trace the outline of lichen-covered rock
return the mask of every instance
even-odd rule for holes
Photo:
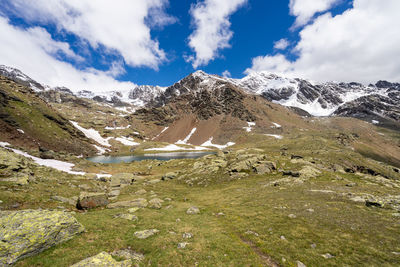
[[[135,236],[140,239],[145,239],[158,233],[160,231],[157,229],[152,229],[148,230],[138,231],[134,233]]]
[[[115,218],[119,218],[128,220],[133,221],[139,220],[138,219],[138,218],[136,215],[132,214],[119,214],[113,217]]]
[[[77,209],[90,209],[98,207],[103,207],[108,205],[109,201],[106,193],[94,193],[82,192],[79,197],[76,205]]]
[[[147,207],[148,203],[146,199],[142,198],[137,198],[139,199],[136,199],[128,201],[123,201],[112,203],[108,205],[107,204],[107,208],[126,208],[137,207],[142,208]]]
[[[145,258],[143,254],[135,252],[130,249],[121,249],[123,250],[118,250],[113,252],[112,255],[114,256],[128,260],[133,260],[131,261],[139,262],[143,260]]]
[[[117,267],[129,267],[131,266],[131,262],[130,260],[126,260],[121,262],[119,262],[113,259],[111,255],[105,252],[102,252],[94,256],[81,261],[71,266],[72,267],[110,267],[108,266]]]
[[[21,211],[0,211],[0,266],[5,266],[14,263],[20,259],[40,253],[42,251],[72,238],[76,235],[84,231],[84,227],[70,214],[60,211],[36,210],[23,210]]]

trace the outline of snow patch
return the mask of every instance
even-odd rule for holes
[[[114,139],[116,140],[123,144],[127,146],[136,146],[140,144],[141,143],[134,142],[132,138],[120,137]]]
[[[31,159],[37,164],[39,165],[48,167],[61,171],[71,174],[78,175],[85,175],[85,172],[78,172],[70,170],[76,165],[70,163],[52,159],[43,159],[33,156],[32,156],[27,153],[20,150],[15,149],[7,147],[11,145],[10,144],[6,142],[0,142],[0,146],[11,150],[15,153]]]
[[[125,127],[108,127],[110,126],[105,127],[105,130],[120,130],[127,129],[131,127],[131,125],[129,125]]]
[[[101,155],[111,150],[107,149],[106,149],[102,147],[96,145],[92,145],[98,150],[98,153],[96,154]]]
[[[188,141],[195,132],[196,132],[197,128],[193,128],[189,134],[188,134],[184,140],[179,140],[174,144],[189,144],[187,143]]]
[[[152,140],[156,139],[158,137],[168,129],[170,127],[165,127],[158,135],[152,138]]]
[[[90,129],[86,129],[78,125],[78,123],[73,121],[70,121],[76,128],[82,132],[83,132],[86,137],[91,139],[104,146],[110,147],[111,146],[108,141],[111,138],[108,138],[106,139],[101,136],[99,132],[92,128]]]
[[[242,128],[246,130],[246,132],[251,132],[253,128],[256,124],[255,122],[247,122],[248,126],[246,127],[244,127]]]
[[[214,144],[212,143],[213,137],[212,137],[207,141],[205,142],[200,146],[205,147],[215,147],[219,149],[224,149],[230,146],[232,146],[236,144],[233,142],[228,142],[227,144],[223,145]]]
[[[376,124],[375,125],[379,124],[379,121],[375,120],[372,120],[372,124]]]
[[[104,178],[102,177],[109,178],[113,176],[110,174],[96,174],[97,178]]]
[[[17,131],[23,134],[26,133],[21,129],[17,129]]]
[[[271,128],[279,128],[283,127],[279,124],[274,122],[271,123],[275,126],[271,126]]]
[[[271,134],[264,134],[267,136],[273,137],[277,139],[283,139],[283,136],[279,135]]]

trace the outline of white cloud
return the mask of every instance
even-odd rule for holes
[[[232,77],[230,72],[227,70],[225,70],[222,74],[223,77],[227,78],[231,78]]]
[[[289,6],[291,15],[296,16],[296,20],[294,26],[296,28],[304,25],[308,23],[313,17],[316,13],[325,11],[330,9],[333,5],[337,3],[342,0],[290,0]]]
[[[10,6],[7,11],[30,22],[35,23],[39,22],[47,24],[54,24],[60,30],[64,30],[77,36],[82,40],[86,41],[95,49],[103,47],[107,50],[101,52],[112,53],[116,53],[120,54],[128,65],[133,66],[145,66],[157,69],[159,64],[166,59],[165,52],[159,48],[159,44],[157,40],[153,40],[150,33],[150,26],[161,26],[175,22],[175,19],[167,15],[163,11],[164,7],[168,4],[168,0],[115,0],[111,1],[107,0],[54,0],[50,1],[46,0],[13,0],[8,4]]]
[[[319,16],[312,24],[305,27],[300,33],[300,39],[293,51],[298,57],[295,61],[290,61],[281,54],[258,57],[253,59],[252,67],[246,70],[247,73],[254,71],[266,71],[284,73],[293,76],[305,77],[320,81],[334,80],[339,81],[357,81],[367,83],[383,79],[394,81],[400,81],[400,36],[399,32],[400,24],[398,17],[400,10],[400,0],[386,0],[384,5],[381,0],[354,0],[353,7],[341,14],[333,17],[330,13]]]
[[[275,42],[274,43],[274,48],[280,50],[285,50],[289,45],[290,44],[288,40],[286,39],[281,39]]]
[[[47,84],[51,86],[65,86],[76,92],[81,90],[104,91],[114,90],[118,89],[123,90],[128,90],[135,86],[132,82],[117,82],[112,76],[122,71],[118,63],[113,63],[111,69],[107,72],[100,71],[95,69],[78,70],[69,63],[57,59],[54,55],[61,53],[68,57],[80,61],[80,57],[70,50],[68,44],[63,42],[57,42],[51,39],[49,34],[45,29],[38,27],[23,29],[10,25],[7,19],[0,16],[0,28],[3,38],[0,38],[0,54],[1,64],[16,67],[39,82]]]
[[[233,35],[233,33],[230,29],[231,24],[229,20],[230,15],[234,13],[238,8],[245,4],[248,0],[206,0],[191,6],[190,12],[193,21],[192,22],[195,28],[194,32],[189,37],[189,46],[194,50],[195,54],[194,56],[185,57],[187,61],[192,62],[193,67],[196,68],[203,65],[207,65],[212,60],[218,56],[218,51],[222,49],[230,47],[229,42]]]

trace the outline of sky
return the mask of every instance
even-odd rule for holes
[[[379,80],[400,81],[400,0],[394,0],[177,0],[0,0],[0,64],[16,67],[39,82],[53,86],[65,86],[74,91],[85,90],[99,91],[128,89],[141,84],[168,86],[197,70],[228,77],[241,78],[252,72],[265,71],[287,76],[304,78],[322,82],[331,81],[374,83]]]

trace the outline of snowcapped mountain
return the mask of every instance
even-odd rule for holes
[[[201,94],[204,90],[213,91],[227,84],[238,87],[249,94],[260,95],[272,102],[286,106],[300,109],[313,116],[348,116],[366,119],[386,119],[400,121],[400,84],[383,81],[366,86],[355,82],[349,83],[333,82],[319,83],[304,79],[284,77],[267,72],[254,72],[241,79],[234,79],[208,74],[202,71],[197,71],[168,87],[142,85],[126,90],[119,90],[99,92],[81,91],[74,94],[68,88],[62,87],[51,88],[35,81],[20,71],[0,64],[0,74],[22,84],[27,85],[37,92],[52,90],[66,94],[71,94],[83,98],[88,98],[93,100],[118,106],[132,105],[138,107],[159,107],[165,105],[173,99],[186,94]]]
[[[333,82],[323,83],[318,83],[307,80],[296,78],[294,79],[280,76],[266,72],[260,72],[251,74],[241,79],[236,80],[230,79],[233,83],[251,93],[261,95],[270,101],[286,106],[296,107],[302,109],[315,116],[328,116],[333,114],[338,108],[346,103],[353,101],[359,98],[371,95],[379,95],[388,97],[392,87],[397,84],[386,83],[386,86],[381,86],[371,85],[367,86],[357,83],[337,83]]]
[[[45,90],[46,88],[45,86],[37,82],[19,70],[15,68],[9,67],[4,65],[0,65],[0,75],[4,76],[18,83],[22,84],[31,88],[32,89],[37,92]]]

